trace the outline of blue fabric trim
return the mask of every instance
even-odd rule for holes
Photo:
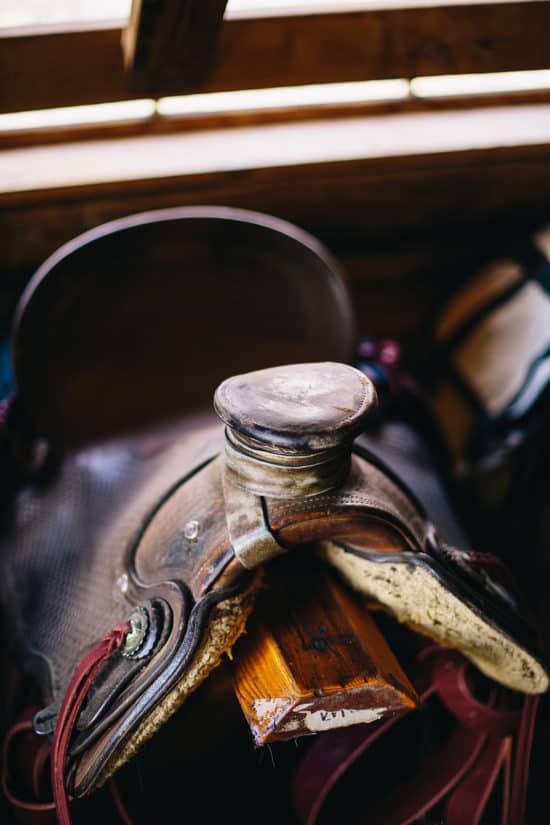
[[[6,339],[0,343],[0,399],[4,399],[15,391],[15,381],[12,366],[12,352],[11,339]]]

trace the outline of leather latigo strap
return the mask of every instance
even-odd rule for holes
[[[182,423],[181,430],[157,433],[154,438],[92,448],[66,458],[52,477],[21,490],[14,502],[11,524],[2,537],[4,601],[20,661],[40,682],[45,708],[33,718],[37,732],[52,734],[71,679],[87,652],[115,626],[130,622],[125,641],[100,667],[80,700],[67,741],[64,782],[70,794],[81,797],[97,788],[149,738],[208,675],[244,630],[264,564],[279,553],[318,552],[352,585],[383,604],[401,620],[459,650],[497,680],[513,680],[516,689],[535,693],[547,689],[549,679],[531,638],[502,586],[477,573],[467,554],[445,547],[417,499],[371,454],[352,449],[353,440],[365,426],[374,398],[370,381],[347,365],[325,363],[287,366],[235,377],[215,399],[216,411],[226,424],[226,432],[209,418]],[[236,402],[245,399],[244,413]]]
[[[376,749],[390,743],[388,736],[393,732],[398,734],[403,724],[403,714],[372,725],[332,731],[316,739],[299,764],[291,782],[292,803],[299,821],[305,825],[334,821],[328,812],[338,806],[338,794],[343,793],[347,815],[371,825],[410,825],[430,813],[447,825],[479,825],[496,790],[499,776],[505,776],[499,799],[501,825],[524,825],[530,756],[539,696],[520,696],[494,684],[484,701],[475,694],[473,674],[467,660],[455,652],[432,645],[420,645],[413,679],[421,697],[420,726],[434,724],[448,731],[427,756],[418,752],[418,743],[423,738],[422,727],[411,736],[402,731],[398,753],[391,751],[394,759],[392,775],[400,775],[396,761],[406,761],[408,769],[389,793],[376,787],[372,763],[389,757]],[[360,798],[351,799],[345,788],[353,770],[361,791]],[[441,724],[441,708],[451,724]]]

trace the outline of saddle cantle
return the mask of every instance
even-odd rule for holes
[[[312,358],[233,373],[218,383],[212,409],[185,416],[179,390],[161,397],[171,415],[149,403],[126,418],[128,400],[117,404],[113,420],[104,409],[97,428],[73,385],[82,387],[76,354],[83,351],[83,375],[93,377],[93,341],[79,338],[80,324],[61,312],[61,294],[41,277],[27,294],[18,317],[14,347],[17,379],[21,374],[21,399],[43,437],[52,432],[49,460],[17,490],[5,511],[1,543],[3,608],[18,666],[36,680],[42,707],[33,720],[35,731],[52,740],[53,788],[60,805],[64,789],[77,798],[91,793],[130,758],[204,681],[245,630],[266,565],[281,554],[317,554],[352,586],[418,631],[461,652],[490,678],[523,693],[541,693],[548,689],[548,669],[538,649],[536,631],[521,616],[519,603],[505,582],[466,546],[428,460],[405,426],[401,435],[387,426],[368,436],[365,429],[376,408],[376,393],[368,377],[339,358]],[[33,379],[31,353],[40,344],[29,318],[39,317],[39,308],[56,306],[75,349],[61,367],[53,396],[41,398],[53,365],[44,356]],[[132,348],[127,344],[116,371],[134,404],[140,393],[123,369]],[[51,352],[59,352],[61,339],[55,330]],[[172,380],[181,372],[176,360],[170,373]]]
[[[333,360],[352,361],[357,326],[346,279],[338,262],[316,238],[285,220],[252,211],[219,206],[198,206],[156,210],[122,218],[92,229],[56,250],[37,270],[20,299],[14,318],[12,349],[18,396],[36,428],[64,450],[173,422],[193,412],[211,409],[211,398],[218,384],[229,375],[295,361]]]

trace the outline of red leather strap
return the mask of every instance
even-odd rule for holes
[[[524,813],[526,809],[529,769],[536,717],[540,699],[540,696],[525,696],[519,729],[515,742],[512,771],[513,771],[510,799],[510,809],[508,825],[524,825]]]
[[[507,772],[509,781],[509,758],[511,750],[511,737],[500,739],[495,737],[488,739],[473,769],[469,771],[455,787],[446,804],[444,821],[446,825],[479,825],[487,803],[499,774],[503,767],[508,768]],[[506,810],[508,801],[504,799],[502,824],[508,821]],[[509,783],[505,782],[505,788]]]
[[[91,685],[100,667],[123,643],[131,625],[126,621],[112,630],[86,654],[76,669],[68,687],[57,718],[56,726],[51,745],[45,740],[37,738],[33,731],[32,718],[36,709],[29,708],[26,714],[11,727],[3,742],[2,755],[2,789],[6,798],[13,808],[21,812],[26,822],[42,822],[56,822],[60,825],[70,825],[69,803],[65,783],[65,766],[69,744],[77,717]],[[21,737],[25,763],[29,766],[29,785],[36,800],[22,799],[11,790],[9,782],[9,762],[12,743],[16,737]],[[48,757],[51,761],[51,778],[54,802],[39,802],[41,794],[41,780]],[[28,742],[24,740],[24,734],[33,734]]]
[[[442,747],[416,773],[412,780],[403,784],[391,794],[391,798],[372,805],[357,819],[370,825],[406,825],[415,821],[438,803],[447,799],[445,825],[478,825],[500,771],[504,768],[507,778],[502,803],[503,825],[523,825],[529,762],[536,709],[536,697],[525,697],[521,714],[510,708],[511,692],[495,687],[488,705],[473,696],[466,676],[470,664],[459,654],[439,648],[436,656],[431,648],[420,653],[422,667],[419,672],[419,678],[430,682],[420,695],[421,703],[435,693],[457,721],[457,726]],[[348,769],[385,733],[403,718],[399,716],[372,726],[359,726],[335,731],[319,736],[302,761],[295,775],[291,790],[294,807],[301,823],[305,825],[315,825],[328,796]],[[498,697],[498,708],[492,701]],[[514,733],[516,745],[512,748]],[[512,751],[515,758],[511,766]]]
[[[298,767],[291,788],[293,805],[300,821],[306,825],[314,825],[329,794],[342,776],[361,756],[364,752],[401,719],[403,715],[397,715],[390,719],[369,725],[366,733],[363,725],[329,731],[318,738]]]
[[[317,739],[298,767],[291,788],[293,805],[301,822],[305,825],[314,825],[329,794],[342,776],[380,737],[392,728],[404,717],[402,713],[391,718],[367,726],[359,725],[327,732]],[[421,701],[426,701],[436,688],[433,682],[420,695]]]
[[[409,825],[417,820],[443,799],[454,786],[470,769],[475,763],[487,738],[482,734],[477,734],[471,729],[458,727],[450,736],[443,746],[416,773],[412,779],[399,787],[390,797],[379,804],[368,808],[364,820],[370,825]],[[466,819],[461,824],[465,825]]]
[[[32,717],[36,708],[31,708],[24,716],[13,724],[4,739],[2,747],[2,771],[1,778],[2,790],[6,799],[13,808],[28,813],[24,821],[33,822],[36,814],[42,814],[44,818],[37,821],[54,823],[56,819],[54,813],[55,807],[53,802],[43,802],[35,801],[40,797],[36,794],[34,800],[20,798],[19,794],[13,791],[10,785],[10,766],[13,744],[17,738],[19,742],[19,748],[23,762],[33,765],[31,784],[36,785],[37,777],[34,767],[37,757],[41,762],[44,743],[49,751],[49,744],[40,741],[33,732]]]
[[[450,653],[444,656],[440,656],[434,663],[433,676],[435,687],[443,703],[457,720],[463,725],[488,735],[494,735],[502,738],[511,735],[518,728],[520,721],[520,714],[516,711],[509,710],[501,705],[498,709],[480,701],[473,695],[467,682],[467,674],[470,669],[468,662],[458,654]]]
[[[519,727],[515,740],[510,736],[503,738],[492,737],[488,741],[474,768],[456,788],[447,803],[445,814],[445,825],[461,825],[465,822],[472,825],[480,823],[487,802],[500,771],[504,770],[502,810],[501,825],[524,825],[529,766],[534,728],[539,698],[535,696],[525,696]]]
[[[99,669],[123,643],[126,635],[130,630],[130,624],[125,622],[112,630],[95,646],[84,657],[76,669],[70,682],[59,712],[51,748],[51,777],[54,800],[60,825],[70,825],[71,820],[70,815],[68,797],[65,784],[65,766],[70,740],[79,712],[91,685]]]

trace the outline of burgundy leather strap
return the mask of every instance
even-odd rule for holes
[[[509,709],[511,693],[495,686],[488,704],[483,703],[473,695],[467,682],[468,663],[460,654],[440,649],[435,657],[431,649],[421,652],[422,666],[420,676],[425,680],[428,672],[429,685],[419,694],[422,703],[435,692],[458,723],[443,746],[416,773],[412,780],[403,784],[392,793],[390,799],[371,805],[357,820],[372,825],[406,825],[415,821],[439,802],[447,799],[445,825],[478,825],[499,773],[504,768],[506,779],[502,803],[503,825],[523,825],[529,764],[537,702],[536,697],[524,697],[521,714]],[[304,825],[315,825],[328,796],[348,769],[386,732],[403,718],[399,716],[374,725],[342,729],[319,736],[298,767],[291,788],[292,800],[299,819]]]
[[[51,777],[54,800],[60,825],[71,825],[68,797],[65,784],[65,765],[71,736],[80,710],[98,670],[124,642],[126,636],[130,629],[130,623],[126,622],[112,629],[105,637],[86,654],[76,669],[70,682],[58,715],[51,748]]]
[[[485,807],[493,789],[498,776],[503,767],[509,766],[509,760],[511,748],[511,739],[508,735],[505,739],[489,738],[473,769],[457,784],[449,798],[445,807],[445,825],[462,825],[466,822],[470,825],[479,825]],[[508,821],[507,810],[503,810],[503,823]],[[505,784],[505,789],[511,779],[507,770],[508,780]],[[507,799],[504,799],[503,809],[507,808]]]
[[[35,822],[44,825],[55,822],[59,825],[70,825],[69,801],[65,784],[65,766],[69,744],[77,717],[91,685],[100,668],[124,642],[126,635],[131,630],[129,622],[125,622],[114,628],[86,654],[76,669],[70,682],[60,709],[51,745],[45,740],[38,738],[33,732],[32,717],[36,709],[29,708],[22,718],[13,725],[4,740],[2,754],[2,788],[7,799],[13,808],[21,812],[21,820],[30,825]],[[23,741],[24,761],[28,765],[29,783],[36,800],[41,798],[41,780],[48,757],[51,762],[51,779],[54,802],[44,802],[20,799],[10,788],[8,779],[10,750],[14,739],[30,733],[30,741]],[[115,798],[115,805],[125,823],[130,821],[125,811]]]
[[[299,819],[305,825],[314,825],[329,794],[342,776],[361,756],[373,744],[402,718],[401,714],[387,720],[369,725],[367,731],[363,725],[338,729],[324,733],[314,744],[298,767],[291,787],[293,804]]]
[[[301,822],[305,825],[314,825],[329,794],[346,771],[357,762],[364,752],[402,719],[404,714],[397,714],[396,716],[367,725],[360,725],[328,731],[318,738],[296,770],[291,789],[293,805]],[[416,687],[422,702],[428,699],[436,690],[436,685],[426,677],[431,668],[430,659],[441,653],[441,647],[422,640],[417,656],[418,663],[428,663],[420,669]]]
[[[524,825],[529,766],[536,714],[539,700],[538,696],[525,696],[519,726],[515,741],[511,735],[504,738],[490,737],[473,770],[464,779],[455,789],[446,806],[445,825],[461,825],[466,822],[476,825],[480,822],[486,804],[500,771],[504,770],[502,813],[501,822],[505,825]]]
[[[370,825],[409,825],[435,806],[473,766],[483,747],[486,737],[465,727],[458,727],[450,736],[443,746],[418,770],[413,778],[399,787],[391,796],[380,804],[369,807],[361,821],[366,821]],[[467,821],[463,820],[462,825]]]
[[[494,708],[478,700],[472,693],[467,683],[467,676],[470,666],[466,660],[458,654],[450,653],[440,657],[435,661],[433,669],[433,678],[435,687],[442,702],[459,722],[464,726],[474,729],[487,735],[495,735],[502,738],[510,735],[517,730],[520,723],[520,712],[508,710],[506,707]]]
[[[529,769],[536,717],[540,699],[540,696],[527,696],[524,701],[519,730],[515,740],[515,746],[513,760],[513,772],[510,799],[509,825],[524,825],[524,812],[526,807]]]
[[[21,812],[18,818],[26,823],[40,822],[46,824],[56,822],[54,802],[39,802],[40,795],[35,793],[35,799],[22,799],[10,786],[10,771],[9,767],[12,760],[12,749],[14,742],[18,740],[19,757],[16,761],[32,766],[29,784],[35,792],[38,776],[35,766],[38,761],[42,763],[44,746],[49,750],[49,743],[39,739],[33,732],[32,717],[38,708],[29,708],[27,712],[13,724],[4,739],[2,749],[2,772],[1,776],[2,790],[6,799],[15,811]]]
[[[510,780],[509,771],[509,758],[511,750],[511,737],[500,739],[494,737],[488,739],[473,769],[469,771],[455,787],[446,804],[444,821],[446,825],[479,825],[488,800],[493,789],[499,773],[503,767],[508,766],[507,775],[508,782],[504,783],[506,789]],[[503,804],[503,823],[508,821],[506,792]]]
[[[328,732],[319,737],[300,764],[297,769],[291,789],[294,807],[301,821],[306,825],[314,825],[329,794],[342,776],[361,756],[374,743],[401,720],[405,714],[398,714],[393,717],[376,723],[343,728]],[[425,701],[436,691],[436,685],[432,681],[420,695],[421,702]]]

